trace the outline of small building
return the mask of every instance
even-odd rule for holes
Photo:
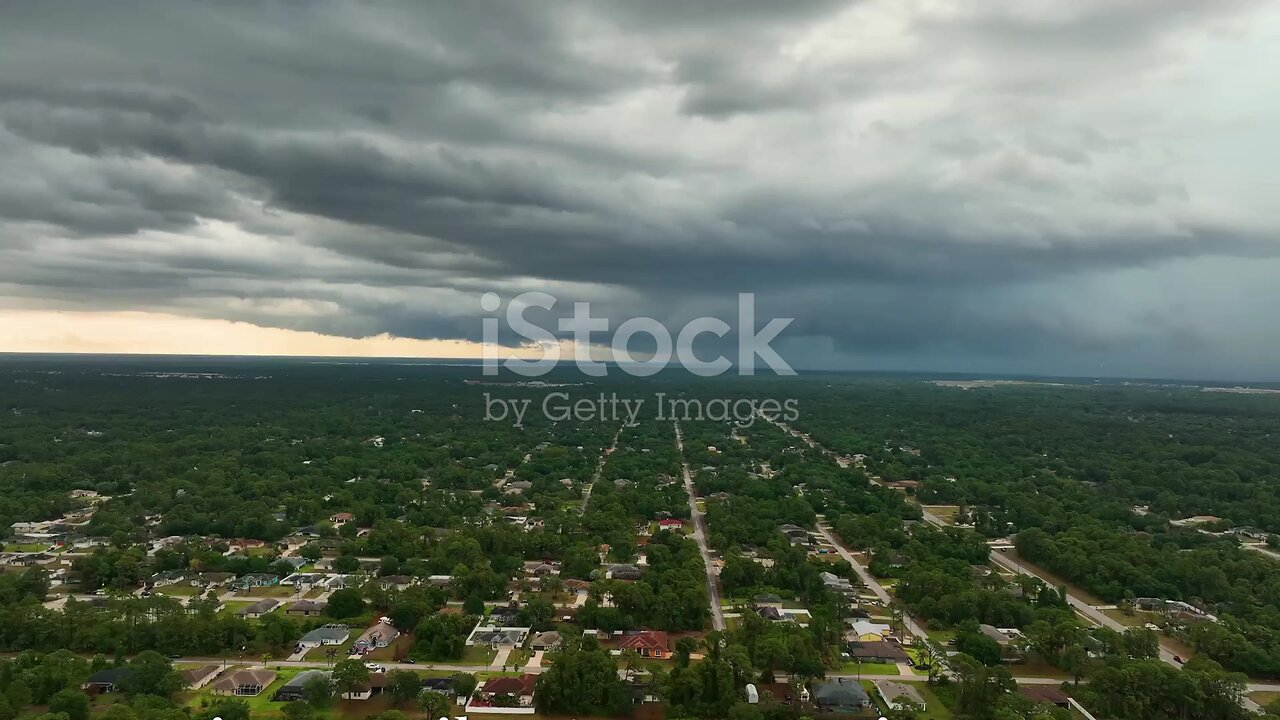
[[[219,675],[222,671],[222,666],[218,665],[205,665],[195,668],[185,670],[180,673],[187,688],[192,689],[200,689],[206,685]]]
[[[276,678],[276,672],[264,667],[237,670],[225,675],[217,680],[212,686],[211,690],[214,694],[248,697],[256,696],[262,693]]]
[[[632,564],[615,564],[608,567],[606,574],[606,579],[625,580],[639,580],[642,576],[641,570],[636,566]]]
[[[437,692],[451,699],[455,697],[456,693],[454,686],[454,677],[429,677],[422,679],[421,687],[423,691],[428,691]]]
[[[321,601],[302,599],[291,604],[286,608],[285,613],[291,616],[309,617],[322,614],[328,603]]]
[[[340,645],[346,642],[349,637],[350,631],[348,626],[340,624],[327,624],[318,628],[313,629],[302,636],[298,643],[301,647],[310,648],[325,646]]]
[[[318,670],[305,670],[284,683],[272,696],[273,701],[290,702],[304,700],[304,688],[316,678],[320,678],[329,683],[331,676],[329,672]]]
[[[129,668],[122,666],[104,669],[90,675],[82,686],[82,689],[91,694],[104,694],[116,691],[130,672]]]
[[[926,702],[917,688],[909,684],[888,680],[875,680],[873,684],[877,692],[888,707],[897,710],[904,710],[909,704],[922,712],[927,711]]]
[[[871,700],[861,685],[855,680],[847,678],[837,678],[837,679],[814,683],[810,689],[810,695],[813,703],[820,709],[826,712],[843,713],[856,713],[871,706]]]
[[[668,657],[671,652],[668,635],[665,631],[645,630],[624,632],[617,644],[618,649],[624,651],[630,650],[635,651],[642,657],[659,659]]]
[[[1069,708],[1070,704],[1068,696],[1057,686],[1049,685],[1019,685],[1018,692],[1033,703],[1053,705],[1062,708]]]
[[[554,651],[559,649],[562,643],[560,633],[556,631],[550,631],[541,633],[534,637],[531,643],[530,648],[535,651]]]
[[[233,587],[241,589],[250,589],[264,587],[273,587],[278,585],[280,579],[278,575],[266,573],[251,573],[240,577],[232,583]]]
[[[772,593],[757,594],[753,598],[753,604],[757,607],[765,607],[782,608],[783,604],[783,600],[779,595]]]
[[[280,603],[277,599],[271,598],[265,598],[237,610],[236,615],[243,618],[254,619],[258,618],[274,610]]]
[[[874,642],[883,641],[892,636],[892,628],[888,625],[868,620],[856,620],[851,623],[852,630],[850,640],[858,642]]]
[[[492,708],[504,713],[530,714],[534,713],[534,694],[536,686],[537,675],[527,673],[516,677],[495,677],[488,680],[482,685],[467,705],[466,711],[478,713],[490,712]]]
[[[466,641],[466,645],[487,645],[493,647],[518,647],[523,645],[531,631],[529,627],[508,627],[478,624],[469,635]]]
[[[401,635],[398,630],[388,623],[380,621],[363,632],[354,645],[357,650],[366,651],[389,646]]]
[[[391,575],[380,578],[376,581],[379,587],[385,590],[394,590],[401,591],[405,590],[413,584],[413,577],[402,575]]]
[[[872,641],[870,642],[853,642],[848,645],[847,652],[851,659],[863,662],[888,663],[894,664],[911,662],[910,658],[903,648],[896,642],[880,641]]]

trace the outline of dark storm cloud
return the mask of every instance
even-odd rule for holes
[[[1215,123],[1167,127],[1169,108],[1182,106],[1192,70],[1224,77],[1238,68],[1191,52],[1269,18],[1261,1],[1086,0],[1068,7],[1046,2],[862,2],[395,3],[83,4],[25,4],[6,10],[0,41],[0,287],[11,305],[161,310],[354,336],[386,332],[415,337],[478,338],[478,293],[548,288],[565,302],[588,299],[615,321],[643,312],[674,325],[704,312],[730,318],[736,291],[759,292],[762,312],[798,318],[789,332],[843,354],[985,352],[1012,356],[1049,346],[1080,352],[1124,350],[1126,342],[1186,342],[1203,335],[1169,321],[1157,269],[1206,257],[1266,262],[1278,257],[1275,217],[1236,189],[1251,183],[1226,160],[1206,173],[1200,160],[1223,136]],[[1087,288],[1123,293],[1132,307],[1107,319],[1072,295]],[[1203,132],[1191,157],[1184,141],[1194,130]]]

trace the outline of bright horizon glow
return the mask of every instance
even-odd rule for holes
[[[483,359],[483,347],[480,343],[460,340],[422,340],[382,334],[363,338],[346,338],[313,332],[264,327],[245,322],[138,311],[116,311],[108,312],[72,311],[11,310],[0,312],[0,352],[23,353],[182,355],[427,358],[438,359]],[[536,347],[508,351],[518,357],[533,359],[541,356]],[[562,357],[572,357],[572,344],[562,348]]]

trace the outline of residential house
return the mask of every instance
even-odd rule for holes
[[[328,603],[320,601],[303,599],[290,604],[285,611],[286,615],[305,617],[309,617],[322,614]]]
[[[451,677],[429,677],[422,679],[421,687],[423,691],[430,691],[439,693],[451,699],[457,695],[454,686],[454,679]]]
[[[919,711],[923,712],[927,710],[926,702],[917,688],[909,684],[887,680],[874,680],[873,684],[877,692],[889,708],[897,710],[906,709],[908,705],[913,706]]]
[[[855,642],[848,644],[847,653],[851,659],[863,662],[888,663],[894,664],[901,663],[911,663],[910,658],[902,647],[897,642],[881,641],[874,641],[870,642]]]
[[[619,580],[638,580],[642,577],[642,572],[637,566],[630,564],[615,564],[608,567],[605,578]]]
[[[819,709],[827,712],[844,713],[855,713],[871,706],[871,700],[859,682],[848,678],[839,678],[832,680],[813,683],[810,689],[810,694],[812,701]]]
[[[466,641],[466,645],[487,645],[493,647],[518,647],[523,645],[532,629],[527,627],[509,627],[478,624],[469,635]]]
[[[297,645],[308,648],[313,648],[328,645],[340,645],[346,642],[349,637],[350,630],[348,626],[340,624],[327,624],[307,632],[299,641]]]
[[[176,584],[181,582],[186,579],[186,572],[179,570],[170,570],[154,574],[148,579],[147,583],[150,587],[157,588]]]
[[[101,670],[90,675],[82,686],[82,689],[91,694],[103,694],[116,691],[130,671],[127,667],[121,666]]]
[[[329,672],[318,670],[305,670],[287,681],[273,694],[272,699],[276,701],[287,702],[299,701],[304,699],[304,689],[314,678],[321,678],[328,682],[331,676]]]
[[[562,644],[562,640],[559,632],[555,631],[548,631],[537,635],[533,639],[530,646],[533,651],[545,651],[549,652],[558,650]]]
[[[1022,635],[1018,630],[1006,628],[997,628],[988,624],[981,624],[978,629],[985,635],[998,643],[1003,648],[1010,646],[1014,639]]]
[[[679,531],[683,529],[684,525],[683,520],[672,518],[658,520],[657,525],[660,530]]]
[[[196,668],[185,670],[180,673],[186,687],[190,689],[199,689],[205,686],[220,674],[223,668],[219,665],[205,665]]]
[[[394,590],[401,591],[405,590],[413,584],[413,577],[402,575],[391,575],[377,579],[377,583],[379,587],[385,590]]]
[[[252,619],[258,618],[272,611],[280,604],[279,600],[272,598],[263,598],[236,611],[236,615],[243,618]]]
[[[787,619],[781,608],[773,606],[765,606],[756,608],[756,613],[763,619],[773,622],[779,622]]]
[[[830,591],[841,594],[847,595],[856,593],[856,589],[850,580],[826,571],[821,571],[819,576],[825,588]]]
[[[224,572],[203,572],[195,575],[189,578],[189,584],[195,587],[209,588],[222,586],[236,577],[234,573]]]
[[[250,573],[240,577],[232,583],[232,586],[238,589],[249,589],[265,587],[273,587],[278,585],[280,579],[278,575],[265,573]]]
[[[553,563],[544,561],[534,561],[524,563],[524,571],[526,575],[537,577],[547,577],[559,574],[559,569],[557,565]]]
[[[874,642],[883,641],[892,636],[892,631],[889,625],[868,620],[856,620],[850,623],[852,629],[849,635],[848,639],[859,642]]]
[[[662,659],[667,657],[671,654],[671,650],[667,633],[663,631],[645,630],[638,631],[625,631],[617,643],[618,649],[623,651],[632,650],[637,652],[641,657]]]
[[[345,524],[354,520],[353,514],[349,512],[339,512],[330,516],[329,520],[333,525],[338,526]]]
[[[401,633],[388,623],[380,621],[366,630],[357,640],[353,647],[363,652],[389,646],[399,637]]]
[[[1063,708],[1069,708],[1070,704],[1068,696],[1057,686],[1049,685],[1019,685],[1018,692],[1034,703],[1041,704],[1048,704]]]
[[[377,672],[369,674],[368,679],[354,688],[351,692],[346,693],[343,697],[348,700],[368,700],[374,695],[381,694],[385,689],[387,680],[385,673]]]
[[[265,667],[239,669],[223,676],[213,683],[211,689],[214,694],[248,697],[260,695],[276,678],[276,673]]]
[[[488,708],[501,708],[508,713],[512,710],[521,711],[531,715],[534,711],[534,692],[536,687],[537,675],[527,673],[516,677],[495,677],[488,680],[478,689],[475,695],[467,705],[467,712],[486,713]]]
[[[753,598],[753,604],[757,607],[763,607],[782,608],[783,604],[783,600],[779,595],[772,593],[757,594]]]
[[[504,606],[496,606],[491,609],[487,620],[487,624],[497,626],[512,626],[516,625],[517,620],[520,608],[515,604]]]

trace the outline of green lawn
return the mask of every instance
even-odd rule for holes
[[[926,683],[911,683],[921,695],[926,704],[925,712],[917,716],[917,720],[950,720],[954,717],[952,713],[932,691]],[[883,702],[878,693],[874,688],[873,681],[863,679],[862,684],[868,695],[873,699],[881,713],[885,713],[888,709]]]
[[[895,664],[887,663],[880,663],[864,662],[860,664],[855,662],[847,662],[840,666],[838,672],[845,674],[856,674],[860,672],[863,676],[870,675],[899,675],[899,670]]]
[[[466,665],[487,665],[492,662],[496,654],[494,650],[487,646],[477,645],[466,646],[462,658],[456,663]]]

